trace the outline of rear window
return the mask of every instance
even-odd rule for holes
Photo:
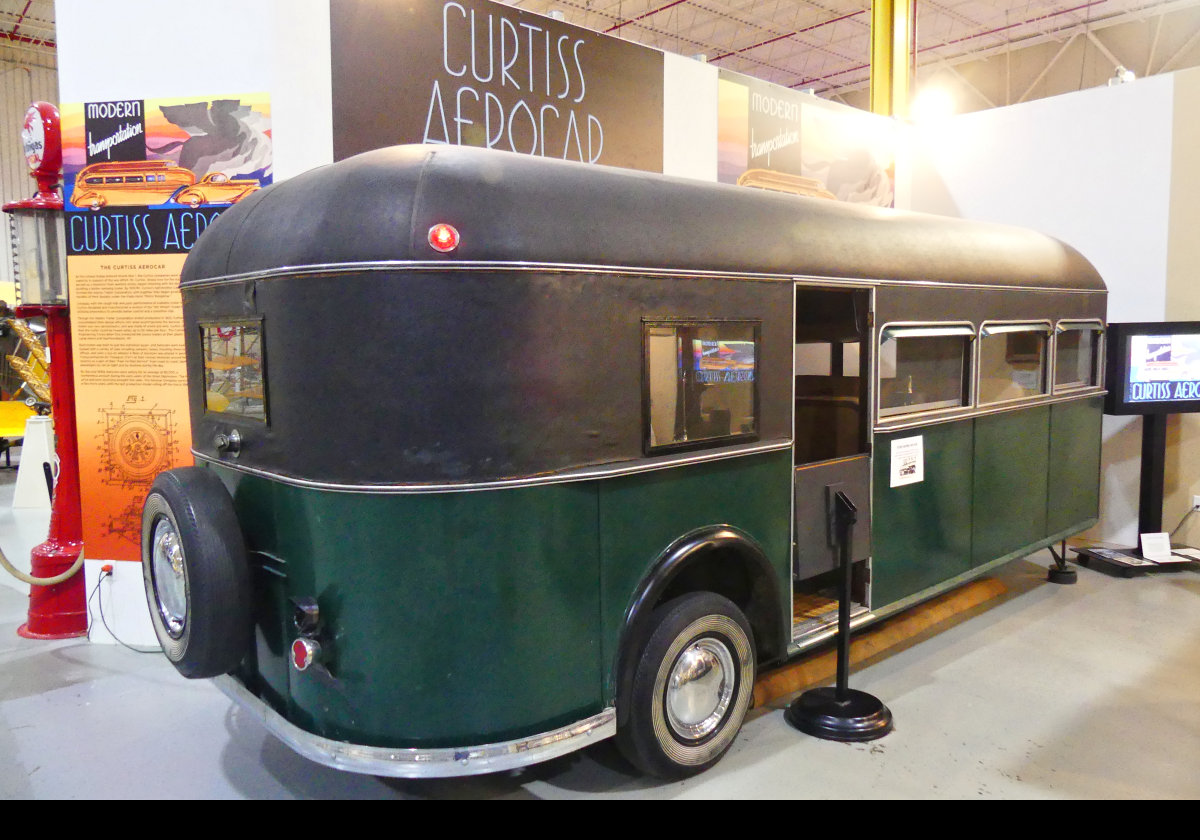
[[[201,325],[205,386],[205,409],[210,412],[237,416],[267,422],[261,322],[230,322]]]

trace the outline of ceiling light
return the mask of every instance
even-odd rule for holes
[[[953,95],[945,88],[938,86],[928,86],[921,88],[911,104],[910,115],[913,121],[919,123],[931,123],[943,120],[955,114],[956,104]]]
[[[1114,76],[1107,81],[1107,86],[1115,86],[1125,84],[1132,82],[1136,79],[1135,73],[1121,65],[1116,65]]]

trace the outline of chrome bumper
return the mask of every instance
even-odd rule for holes
[[[414,749],[367,746],[338,741],[312,734],[290,723],[233,677],[227,675],[213,679],[214,684],[231,699],[254,714],[270,732],[298,753],[313,761],[344,771],[380,776],[407,778],[431,778],[475,775],[510,770],[558,757],[616,734],[616,710],[610,707],[591,717],[552,731],[506,742],[451,748]]]

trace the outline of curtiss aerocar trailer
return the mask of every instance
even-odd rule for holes
[[[211,678],[304,756],[351,771],[413,777],[489,772],[529,764],[615,736],[624,754],[643,771],[674,778],[710,767],[730,746],[750,705],[755,674],[834,636],[836,555],[828,540],[828,487],[843,490],[861,512],[854,532],[853,623],[860,627],[1089,527],[1097,521],[1105,286],[1089,262],[1061,242],[1024,230],[476,149],[414,146],[376,150],[251,193],[212,224],[188,257],[182,280],[194,465],[157,476],[142,520],[145,582],[156,630],[168,657],[186,677]]]

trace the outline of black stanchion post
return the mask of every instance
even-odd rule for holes
[[[834,529],[840,554],[841,574],[839,600],[837,673],[836,688],[813,688],[801,694],[786,710],[785,717],[790,724],[803,732],[823,739],[849,742],[873,740],[882,737],[893,729],[891,711],[874,695],[848,688],[850,637],[850,606],[853,558],[852,545],[852,528],[857,519],[857,508],[844,491],[838,491],[832,500]]]

